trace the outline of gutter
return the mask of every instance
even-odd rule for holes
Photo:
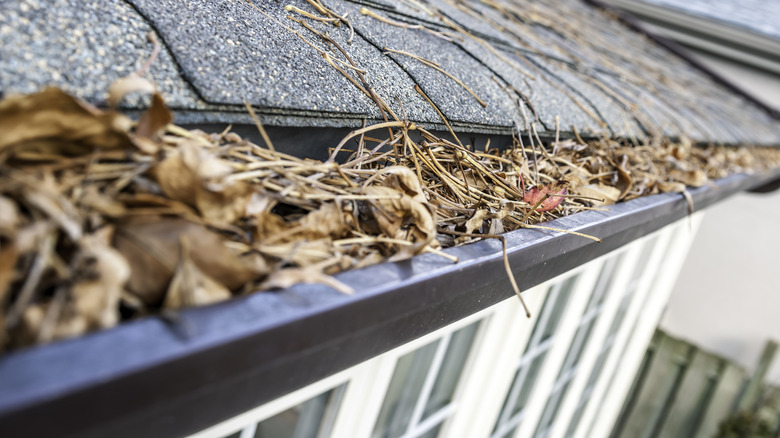
[[[430,253],[402,262],[381,264],[336,275],[338,279],[360,291],[352,296],[344,296],[322,285],[299,285],[283,291],[261,293],[202,308],[187,309],[172,315],[146,318],[72,340],[15,352],[0,358],[0,429],[14,436],[145,437],[179,436],[193,433],[380,354],[513,296],[504,268],[500,241],[483,241],[446,250],[461,259],[457,265]],[[688,204],[680,194],[664,194],[641,198],[611,206],[609,211],[588,211],[551,221],[547,225],[601,237],[601,244],[574,235],[534,230],[519,230],[506,234],[509,260],[521,290],[528,289],[688,216]],[[780,170],[761,175],[735,175],[690,191],[697,211],[733,194],[780,181]]]

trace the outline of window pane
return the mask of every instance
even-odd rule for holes
[[[435,438],[437,437],[439,433],[441,428],[441,424],[440,424],[435,427],[427,432],[419,436],[418,438]]]
[[[295,406],[272,417],[257,423],[254,438],[324,438],[330,436],[331,422],[322,420],[329,417],[328,413],[337,409],[346,384],[321,394],[299,405]]]
[[[641,252],[635,268],[631,278],[631,283],[638,281],[641,277],[646,269],[648,265],[649,260],[654,248],[658,240],[658,236],[656,235],[651,238],[648,242],[646,242]]]
[[[539,318],[532,332],[513,382],[510,388],[498,419],[492,433],[497,434],[506,427],[514,422],[518,423],[523,410],[529,399],[548,352],[553,342],[558,326],[578,278],[578,274],[568,278],[558,285],[553,285],[550,289],[541,310]]]
[[[423,419],[434,413],[445,406],[451,401],[478,328],[479,322],[470,325],[459,330],[453,334],[451,339],[440,370],[423,413]]]
[[[372,437],[379,438],[398,437],[405,433],[412,416],[415,405],[418,399],[435,353],[438,342],[433,342],[421,348],[405,355],[398,360],[393,376],[389,385],[385,400],[381,409]]]
[[[547,323],[545,324],[540,342],[548,339],[554,334],[568,302],[569,297],[577,280],[578,276],[572,276],[566,280],[561,284]]]
[[[497,438],[508,438],[513,437],[517,429],[517,426],[514,427],[499,437]]]
[[[593,292],[586,307],[585,313],[601,305],[604,301],[618,271],[624,255],[619,254],[606,260],[603,266]]]
[[[524,379],[521,383],[522,386],[518,395],[515,406],[512,412],[513,416],[522,410],[525,406],[530,396],[532,390],[535,385],[536,379],[541,370],[541,367],[546,357],[547,351],[545,353],[535,358],[532,362]],[[522,373],[524,369],[518,370],[518,375]]]
[[[536,436],[545,436],[549,432],[548,428],[552,425],[571,382],[569,379],[560,390],[549,399],[545,408],[536,432]]]

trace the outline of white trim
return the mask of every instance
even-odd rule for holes
[[[587,345],[580,358],[577,368],[577,372],[573,377],[554,419],[549,428],[548,437],[553,438],[562,437],[565,433],[578,404],[597,359],[602,350],[620,304],[624,296],[624,292],[637,265],[642,245],[635,242],[623,250],[616,252],[613,256],[616,264],[611,274],[611,283],[601,307],[601,313],[590,334]]]
[[[673,227],[667,227],[636,242],[639,248],[634,266],[641,262],[639,258],[642,252],[651,239],[657,238],[655,245],[647,261],[648,268],[642,274],[643,282],[630,278],[627,288],[632,297],[622,323],[614,335],[613,345],[599,375],[598,379],[591,391],[590,399],[587,403],[581,419],[574,433],[574,437],[587,437],[593,417],[597,415],[605,392],[610,389],[612,377],[617,366],[621,365],[623,350],[626,342],[630,342],[633,328],[639,317],[639,313],[644,311],[646,297],[652,292],[649,286],[656,270],[660,268],[661,260],[666,254]],[[630,271],[633,276],[635,268]]]
[[[347,381],[357,368],[362,365],[357,366],[347,369],[288,394],[213,426],[189,436],[189,438],[203,438],[222,437],[242,430],[248,427],[252,427],[258,422],[262,421],[325,392],[330,390]]]
[[[529,399],[524,410],[524,418],[519,426],[515,437],[520,438],[532,436],[543,410],[552,387],[566,356],[596,282],[604,259],[600,258],[596,263],[587,263],[587,268],[582,271],[572,293],[559,325],[555,334],[555,341],[546,358]]]
[[[645,285],[651,285],[653,289],[647,291],[647,299],[635,326],[635,332],[630,335],[630,342],[620,358],[620,367],[616,369],[609,388],[598,408],[598,415],[593,417],[593,424],[587,429],[580,428],[583,432],[578,436],[598,436],[608,434],[616,420],[643,356],[657,325],[691,244],[703,216],[703,212],[699,212],[670,226],[672,235],[670,244],[652,282],[644,281]]]
[[[525,316],[516,298],[510,298],[494,306],[495,310],[490,322],[475,340],[476,347],[473,352],[473,356],[464,369],[463,383],[456,393],[457,413],[443,425],[441,437],[483,437],[489,435],[498,416],[507,390],[514,376],[517,358],[522,354],[545,299],[548,288],[543,284],[522,293],[533,315],[530,319]]]
[[[691,29],[700,33],[727,40],[746,47],[752,47],[767,53],[780,53],[780,42],[769,36],[750,30],[741,28],[734,24],[721,21],[715,18],[699,16],[687,11],[634,0],[603,0],[606,4],[621,8],[632,13],[685,29]]]

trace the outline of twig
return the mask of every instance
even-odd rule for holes
[[[266,145],[269,150],[275,152],[275,149],[267,133],[251,105],[244,99],[244,104],[246,108],[249,113]]]
[[[531,313],[521,294],[521,292],[512,272],[508,257],[507,248],[507,243],[504,235],[464,233],[452,230],[439,230],[440,233],[467,237],[487,239],[488,238],[496,239],[500,240],[502,244],[504,267],[513,289],[520,301],[525,311],[527,317],[531,319]]]

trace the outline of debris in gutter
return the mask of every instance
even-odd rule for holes
[[[457,259],[441,249],[488,237],[503,242],[507,273],[517,295],[522,298],[509,269],[502,232],[525,228],[560,231],[595,240],[599,238],[541,224],[551,219],[655,193],[681,192],[731,174],[769,170],[780,166],[780,150],[771,148],[696,147],[684,138],[675,143],[661,137],[634,144],[607,138],[586,142],[578,136],[544,143],[536,132],[537,116],[530,121],[521,102],[517,111],[523,115],[527,144],[519,134],[511,145],[497,147],[462,143],[444,115],[418,85],[415,89],[436,111],[452,137],[451,141],[399,116],[371,86],[366,73],[332,37],[312,26],[344,26],[354,32],[346,14],[338,15],[315,0],[307,0],[313,11],[290,7],[290,19],[318,38],[325,50],[279,20],[272,20],[319,52],[324,63],[334,68],[377,105],[384,121],[353,131],[331,150],[331,158],[323,161],[295,157],[276,150],[250,104],[245,104],[264,140],[265,148],[230,132],[210,133],[179,128],[154,85],[142,76],[161,48],[153,37],[154,53],[139,72],[116,82],[108,92],[112,107],[128,93],[151,94],[150,108],[135,122],[113,109],[98,109],[54,87],[27,96],[9,96],[0,103],[0,352],[67,338],[161,311],[208,304],[244,294],[317,281],[343,293],[355,292],[331,276],[338,272],[430,252],[457,263]],[[457,78],[430,61],[407,52],[387,49],[390,53],[410,57],[438,71],[468,91],[483,108],[487,105]],[[480,39],[453,25],[446,37]],[[390,26],[412,28],[368,14]]]
[[[526,147],[517,140],[507,150],[458,144],[407,121],[383,122],[354,131],[332,150],[332,158],[324,162],[290,156],[246,141],[232,132],[206,133],[170,125],[171,115],[159,94],[153,93],[151,107],[135,122],[113,110],[100,110],[52,87],[34,95],[8,97],[0,103],[0,325],[0,341],[4,350],[76,336],[161,310],[207,304],[243,294],[306,282],[320,282],[347,294],[353,291],[329,275],[387,260],[401,260],[426,252],[453,258],[440,249],[526,227],[548,229],[540,222],[631,198],[703,185],[732,173],[760,171],[780,166],[780,151],[769,148],[695,147],[687,142],[629,146],[609,139],[586,143],[572,139]]]

